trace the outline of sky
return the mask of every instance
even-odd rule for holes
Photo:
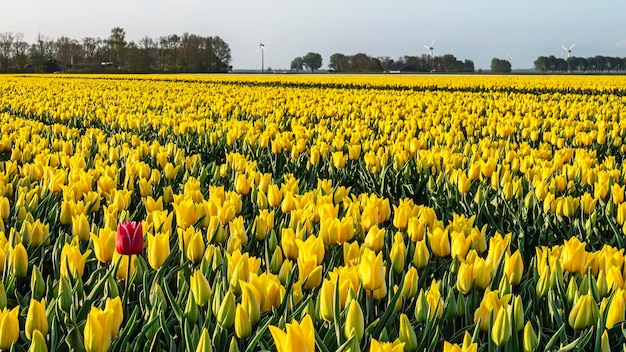
[[[26,42],[34,43],[39,33],[52,38],[63,36],[79,40],[84,37],[107,38],[114,26],[125,29],[127,41],[137,41],[146,35],[153,38],[186,32],[204,36],[219,36],[231,47],[233,69],[261,69],[261,54],[258,49],[261,40],[265,46],[265,68],[288,69],[293,58],[312,52],[321,54],[325,69],[333,52],[348,55],[363,53],[374,57],[415,55],[419,56],[429,52],[423,47],[434,39],[434,55],[453,54],[460,60],[471,59],[477,68],[489,69],[492,58],[511,59],[513,70],[532,68],[536,57],[550,55],[566,58],[567,54],[561,47],[576,44],[572,51],[573,56],[588,57],[598,55],[626,57],[626,0],[528,0],[524,1],[488,0],[434,0],[430,1],[408,0],[319,0],[315,1],[281,0],[81,0],[3,0],[0,12],[0,32],[22,32]]]

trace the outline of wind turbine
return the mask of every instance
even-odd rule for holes
[[[261,73],[264,73],[264,58],[265,46],[261,40],[257,49],[257,52],[261,51],[261,56],[262,60],[261,65]]]
[[[433,58],[433,52],[434,48],[433,46],[436,40],[434,37],[430,45],[424,45],[425,48],[429,50],[429,55],[432,60]]]
[[[574,44],[573,44],[568,48],[563,45],[560,46],[567,52],[567,57],[568,59],[571,58],[571,52],[573,48],[576,44],[575,42]]]

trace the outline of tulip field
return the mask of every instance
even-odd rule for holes
[[[624,252],[626,245],[626,76],[447,76],[237,75],[159,75],[158,76],[0,75],[0,349],[14,351],[464,351],[626,351],[626,268]]]

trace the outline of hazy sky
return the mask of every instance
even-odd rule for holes
[[[22,32],[26,42],[34,43],[38,32],[52,38],[64,36],[79,40],[85,36],[107,38],[112,27],[118,26],[125,29],[128,41],[136,41],[146,35],[156,39],[160,36],[187,32],[205,36],[221,36],[231,47],[233,69],[260,69],[261,56],[257,49],[261,39],[266,46],[265,68],[289,68],[292,59],[311,51],[321,53],[325,68],[332,53],[354,54],[362,52],[374,57],[387,56],[421,55],[428,53],[424,46],[435,38],[434,55],[453,54],[460,60],[473,59],[476,68],[489,68],[491,59],[512,57],[513,69],[531,68],[537,56],[567,57],[561,46],[576,44],[572,55],[586,57],[600,55],[626,57],[626,0],[528,0],[524,1],[468,0],[436,0],[428,1],[406,0],[387,1],[365,0],[320,0],[314,1],[280,0],[81,0],[3,0],[0,9],[0,32]]]

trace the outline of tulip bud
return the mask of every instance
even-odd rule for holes
[[[197,269],[190,278],[190,284],[192,293],[197,304],[202,307],[209,301],[211,294],[211,290],[209,282],[201,271]]]
[[[453,319],[456,315],[456,300],[453,294],[453,290],[450,290],[446,299],[444,306],[444,311],[443,313],[444,319],[449,320]]]
[[[195,325],[197,321],[199,314],[199,309],[195,299],[194,299],[193,295],[188,295],[187,303],[186,304],[185,308],[184,315],[189,322],[190,324]]]
[[[90,226],[89,221],[84,213],[82,213],[72,216],[71,224],[72,222],[72,228],[71,232],[73,236],[77,238],[82,242],[88,241],[90,236]]]
[[[411,299],[417,295],[418,286],[418,282],[419,276],[415,267],[412,266],[407,272],[404,281],[402,289],[402,296],[407,299]]]
[[[517,333],[518,332],[521,331],[524,326],[523,327],[524,321],[524,310],[523,303],[521,297],[522,296],[515,296],[513,303],[512,312],[515,325],[513,327]]]
[[[68,201],[62,201],[61,205],[61,209],[60,213],[59,220],[62,225],[67,225],[71,224],[72,220],[72,205],[73,204]]]
[[[148,261],[150,265],[153,269],[158,270],[162,265],[170,254],[169,239],[168,234],[164,233],[157,233],[155,236],[148,234]]]
[[[19,319],[18,321],[19,305],[11,310],[5,308],[0,311],[0,349],[5,350],[10,350],[13,343],[17,342],[19,335]]]
[[[119,296],[119,288],[117,283],[113,276],[109,275],[107,278],[106,288],[107,290],[107,294],[106,296],[110,298],[115,298]]]
[[[504,271],[507,276],[510,283],[512,286],[518,285],[521,280],[524,269],[524,265],[522,259],[521,254],[518,249],[513,255],[506,254],[505,258],[504,267]]]
[[[7,220],[10,214],[10,204],[8,198],[3,196],[0,196],[0,218],[3,220]]]
[[[198,344],[196,348],[195,352],[212,352],[212,342],[210,339],[209,334],[207,328],[203,328],[200,337]]]
[[[510,293],[511,291],[511,285],[510,285],[508,277],[505,275],[503,275],[499,284],[498,290],[501,296],[503,296]]]
[[[252,328],[251,323],[249,319],[248,313],[245,309],[241,304],[237,304],[235,312],[235,316],[234,323],[236,336],[240,339],[246,338],[246,337],[250,336],[252,332]]]
[[[235,319],[235,310],[236,308],[235,303],[235,299],[232,290],[228,290],[228,291],[222,300],[217,316],[217,321],[221,328],[226,329],[230,328],[233,324]]]
[[[361,308],[357,300],[352,300],[349,307],[348,312],[346,316],[346,321],[344,327],[344,332],[347,339],[351,338],[354,335],[360,341],[363,337],[365,327],[364,316]]]
[[[72,289],[68,281],[67,277],[61,276],[57,294],[58,300],[63,311],[67,312],[71,306],[73,302]]]
[[[42,333],[38,330],[34,330],[32,337],[32,341],[30,346],[28,352],[48,352],[48,350],[45,339]]]
[[[400,314],[399,340],[405,344],[405,351],[416,351],[418,346],[418,342],[417,337],[413,328],[410,323],[409,318],[404,314]]]
[[[270,271],[274,274],[278,274],[282,265],[283,261],[283,256],[282,251],[280,247],[276,247],[271,258],[270,263]]]
[[[34,299],[39,299],[43,296],[45,292],[46,286],[41,273],[37,265],[34,264],[31,276],[31,286],[30,284],[32,294]]]
[[[607,330],[604,330],[604,331],[601,337],[601,341],[600,350],[603,352],[610,352],[611,350],[610,342],[608,336]]]
[[[187,258],[195,263],[197,263],[201,261],[205,251],[206,247],[202,233],[203,232],[197,231],[193,231],[190,237],[189,242],[186,248],[186,254]]]
[[[390,258],[392,265],[393,270],[397,273],[401,273],[404,269],[405,255],[406,248],[404,243],[402,234],[398,232],[394,237],[394,241],[390,253]]]
[[[578,286],[576,282],[576,278],[572,276],[570,279],[566,293],[566,297],[568,304],[572,305],[577,294],[580,292]]]
[[[524,328],[523,343],[523,347],[525,352],[531,352],[535,351],[538,345],[539,341],[530,321],[528,321],[525,326]]]
[[[214,316],[217,316],[222,300],[224,296],[222,291],[223,290],[219,289],[219,285],[217,286],[216,287],[215,292],[214,292],[211,304],[211,310]]]
[[[250,323],[253,325],[259,321],[260,317],[260,305],[253,291],[257,289],[251,284],[242,281],[240,284],[242,289],[242,298],[241,303],[245,309],[249,317]]]
[[[11,273],[14,277],[21,278],[26,277],[28,270],[28,255],[23,245],[20,242],[10,253],[10,263]]]
[[[240,351],[238,346],[236,338],[233,336],[230,343],[228,352],[238,352]]]
[[[508,314],[506,308],[502,307],[498,311],[493,323],[491,331],[491,338],[494,343],[498,346],[502,346],[507,343],[511,335],[511,326]]]
[[[45,298],[41,302],[31,299],[27,315],[25,327],[25,331],[26,337],[30,340],[32,340],[32,335],[34,330],[38,330],[44,335],[48,333],[48,322],[46,317]]]
[[[591,294],[587,294],[580,297],[574,305],[571,310],[568,318],[569,325],[576,330],[580,330],[595,325],[597,320],[599,316],[599,309]]]
[[[456,311],[457,317],[462,317],[466,314],[465,311],[467,304],[465,296],[460,292],[458,293],[456,304]]]
[[[537,283],[536,289],[536,293],[541,297],[547,297],[549,291],[551,287],[550,286],[550,278],[551,276],[550,271],[547,267],[543,272],[544,273],[540,273],[539,279]]]
[[[321,286],[320,291],[318,295],[319,316],[326,321],[332,322],[334,319],[334,283],[330,280],[324,280]]]
[[[469,293],[473,286],[473,268],[471,264],[465,263],[461,263],[458,272],[456,286],[457,290],[465,294]]]
[[[428,319],[429,315],[429,305],[425,293],[421,288],[416,301],[415,310],[415,316],[416,320],[420,323],[426,323]]]

